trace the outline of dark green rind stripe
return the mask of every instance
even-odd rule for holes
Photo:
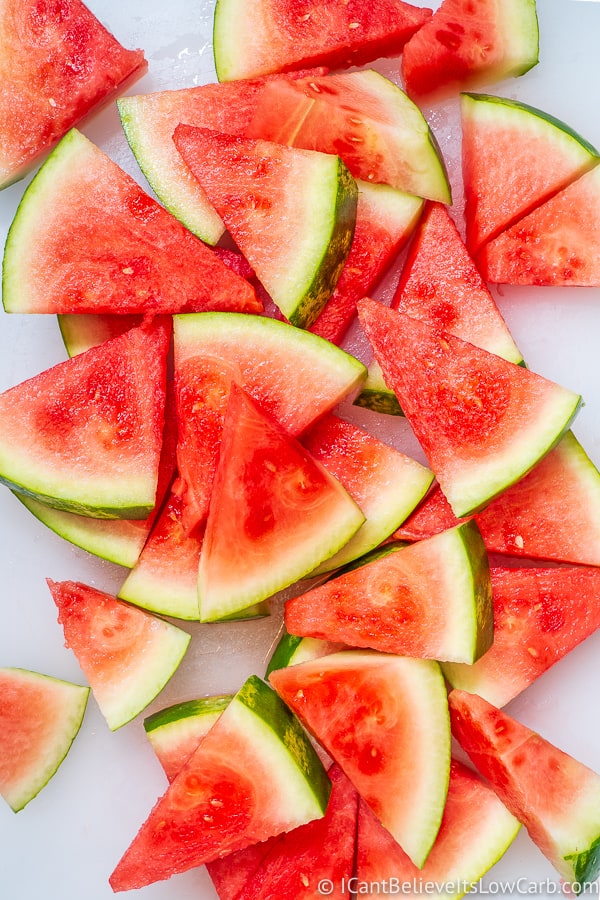
[[[160,728],[183,720],[222,712],[231,702],[233,695],[217,695],[178,703],[159,711],[145,718],[143,724],[146,732],[150,733]]]

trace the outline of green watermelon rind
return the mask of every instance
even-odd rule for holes
[[[354,401],[354,405],[374,411],[381,414],[397,416],[404,416],[403,411],[394,392],[389,389],[385,383],[382,370],[377,361],[374,358],[368,367],[366,378]]]
[[[54,717],[47,731],[44,758],[36,760],[35,769],[20,783],[14,784],[2,783],[0,792],[15,814],[20,811],[39,794],[42,789],[55,774],[67,755],[80,729],[87,706],[90,690],[89,686],[82,686],[47,675],[15,667],[0,668],[0,673],[16,679],[34,682],[57,696],[62,693],[64,702],[61,719]]]
[[[228,706],[234,694],[210,695],[209,696],[180,702],[160,710],[144,718],[143,725],[148,736],[162,734],[167,735],[176,733],[181,725],[187,722],[198,720],[202,722],[209,718],[217,716]]]
[[[199,621],[198,595],[196,585],[178,580],[177,573],[171,574],[163,571],[159,577],[154,571],[148,571],[144,565],[132,568],[118,591],[118,598],[153,613],[187,621]]]
[[[332,642],[289,634],[283,625],[283,631],[270,659],[265,672],[267,679],[271,672],[277,669],[319,658],[342,649],[342,645]]]

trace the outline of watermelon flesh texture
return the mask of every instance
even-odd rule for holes
[[[15,813],[22,810],[40,791],[54,775],[65,758],[80,728],[88,701],[89,688],[32,671],[15,668],[1,668],[0,673],[0,793]]]
[[[526,828],[532,840],[565,880],[579,893],[585,885],[594,882],[600,873],[600,776],[589,768],[501,710],[474,694],[454,689],[448,694],[453,733],[480,772],[489,782],[507,808]]]
[[[421,101],[439,100],[463,90],[473,90],[510,77],[521,76],[538,63],[539,37],[535,0],[484,0],[474,3],[469,0],[444,0],[431,19],[410,39],[403,51],[401,65],[402,76],[407,94]]]
[[[143,51],[125,49],[80,0],[63,0],[60,6],[42,3],[37,0],[5,0],[0,10],[0,130],[3,136],[0,154],[0,189],[25,176],[68,130],[143,74],[147,67]]]
[[[293,0],[263,0],[250,6],[241,0],[218,0],[215,13],[214,34],[215,63],[219,82],[320,65],[335,69],[364,64],[383,56],[394,56],[400,53],[407,39],[431,17],[431,9],[417,7],[399,0],[376,0],[367,8],[356,0],[344,4],[311,2],[298,3]]]
[[[436,840],[423,867],[418,869],[363,801],[359,805],[356,875],[358,884],[389,884],[391,892],[384,896],[393,896],[393,885],[403,884],[402,894],[415,900],[422,895],[425,885],[439,885],[445,892],[437,894],[445,900],[459,900],[504,854],[520,829],[520,823],[506,808],[493,791],[475,772],[456,759],[452,759],[447,799],[441,824]]]
[[[558,442],[580,409],[581,397],[539,375],[397,311],[365,298],[359,305],[359,317],[387,382],[394,390],[444,493],[457,518],[475,512],[524,475]]]
[[[72,129],[52,152],[27,189],[9,231],[4,254],[3,283],[3,303],[7,312],[157,314],[214,309],[261,312],[263,307],[250,283],[226,266],[218,256],[138,186],[137,182],[76,129]]]

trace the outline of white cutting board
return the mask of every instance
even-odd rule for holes
[[[107,878],[166,784],[138,719],[112,734],[91,698],[81,732],[57,775],[34,801],[17,815],[0,801],[0,897],[5,900],[108,900],[113,896]],[[0,492],[0,555],[1,589],[0,665],[21,666],[79,682],[82,677],[74,656],[66,649],[44,578],[82,580],[108,591],[117,591],[126,572],[72,547],[44,528],[4,488]],[[497,300],[530,367],[583,394],[586,404],[573,429],[596,464],[600,464],[600,289],[502,289]],[[600,1],[596,0],[539,0],[541,62],[524,77],[485,88],[490,92],[529,102],[563,120],[600,148],[599,80]],[[126,46],[145,48],[150,72],[130,90],[131,94],[195,85],[214,80],[211,40],[213,3],[208,0],[90,0],[89,6]],[[600,771],[600,722],[597,712],[599,634],[546,674],[510,706],[510,712],[595,770]],[[178,673],[150,710],[187,698],[235,690],[250,673],[262,674],[278,629],[278,617],[249,624],[186,626],[193,634],[191,649]],[[64,350],[54,318],[8,316],[0,311],[0,391],[64,358]],[[493,894],[557,896],[558,876],[523,833],[483,882],[481,890]],[[113,103],[81,129],[144,184],[125,141]],[[459,134],[456,102],[425,110],[448,162],[460,210]],[[142,890],[138,897],[150,900],[209,900],[216,895],[204,870],[196,870]],[[345,408],[345,412],[406,451],[415,450],[404,423]],[[23,191],[27,180],[0,193],[0,249]],[[349,350],[364,355],[365,342],[354,328],[348,342]],[[395,78],[397,62],[385,61],[380,69]],[[388,296],[393,283],[389,278],[381,293]],[[519,881],[511,893],[503,883]]]

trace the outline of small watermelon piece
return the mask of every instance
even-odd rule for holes
[[[399,522],[403,521],[425,495],[433,479],[431,471],[407,455],[384,443],[365,430],[331,413],[317,420],[302,436],[302,443],[342,484],[363,512],[366,520],[354,537],[337,553],[318,567],[315,576],[340,567],[372,550],[393,532]]]
[[[61,336],[69,357],[75,356],[89,349],[124,333],[133,327],[137,327],[142,324],[144,318],[143,314],[94,314],[75,313],[71,314],[58,314],[57,319]]]
[[[481,246],[584,173],[598,164],[599,156],[595,148],[563,122],[536,108],[520,102],[488,94],[464,93],[461,98],[462,150],[462,167],[465,198],[466,241],[471,255],[476,256]]]
[[[284,316],[294,325],[309,327],[320,313],[336,284],[349,251],[355,226],[358,194],[356,183],[338,156],[308,152],[262,140],[256,141],[208,129],[179,124],[174,133],[175,143],[185,162],[206,193],[236,243],[255,271],[258,278]]]
[[[285,626],[290,633],[408,656],[472,663],[491,647],[493,636],[492,590],[487,555],[475,522],[469,522],[374,560],[289,600],[285,603]]]
[[[385,884],[403,886],[402,895],[416,900],[423,895],[426,886],[436,887],[445,900],[458,900],[473,888],[479,880],[504,854],[520,830],[520,823],[506,808],[493,791],[475,772],[456,759],[452,759],[447,798],[439,833],[423,867],[418,869],[364,802],[359,805],[356,875],[358,884]]]
[[[338,551],[365,521],[362,512],[339,482],[240,387],[232,382],[198,570],[198,585],[201,621],[209,621],[233,614],[262,601],[311,572],[318,564]]]
[[[599,287],[600,281],[600,166],[587,172],[484,245],[478,256],[478,262],[485,277],[491,282],[522,285]]]
[[[443,0],[431,19],[411,37],[403,50],[401,68],[403,80],[407,93],[421,102],[443,99],[461,90],[473,90],[508,78],[522,75],[537,64],[539,57],[539,33],[535,0],[480,0],[476,3],[459,0]]]
[[[326,305],[309,330],[336,344],[341,343],[356,314],[356,305],[359,299],[373,291],[393,261],[400,252],[416,224],[423,208],[422,199],[385,185],[357,181],[358,189],[357,217],[351,248],[335,288]]]
[[[0,130],[3,139],[0,154],[0,189],[24,177],[69,129],[144,73],[147,67],[143,51],[125,49],[80,0],[61,0],[61,5],[42,3],[37,0],[3,0],[0,10]]]
[[[266,671],[267,677],[276,669],[298,664],[305,661],[310,661],[347,648],[341,643],[322,640],[290,634],[283,624],[281,635],[271,656]]]
[[[60,509],[105,518],[146,518],[154,508],[162,441],[166,386],[165,379],[169,332],[162,323],[153,322],[63,362],[5,391],[0,397],[0,479],[13,489]]]
[[[78,685],[43,674],[18,668],[1,668],[0,673],[0,793],[15,813],[20,811],[35,797],[54,775],[65,758],[81,726],[89,695],[89,687]]]
[[[383,183],[417,196],[450,203],[451,196],[447,173],[434,135],[418,106],[393,82],[372,69],[361,71],[288,80],[270,80],[258,100],[253,120],[245,133],[251,136],[316,151],[339,154],[354,177],[369,183]]]
[[[552,744],[518,721],[478,696],[464,691],[454,690],[449,693],[449,701],[453,733],[478,769],[489,782],[507,808],[526,828],[532,840],[577,894],[600,875],[600,775]]]
[[[400,0],[375,0],[367,7],[355,0],[323,4],[314,0],[264,0],[249,5],[241,0],[216,0],[213,40],[216,70],[219,81],[229,81],[277,72],[295,70],[314,65],[321,65],[335,69],[364,64],[381,57],[398,55],[409,37],[431,17],[431,9],[417,7]]]
[[[138,715],[156,696],[175,672],[189,645],[190,635],[173,625],[142,610],[124,603],[105,592],[84,584],[70,581],[56,582],[48,579],[48,586],[59,611],[58,619],[63,628],[66,645],[72,649],[92,689],[93,694],[111,730],[116,730]]]
[[[271,672],[269,679],[277,691],[350,779],[363,798],[417,866],[422,866],[438,832],[446,798],[450,763],[450,743],[446,691],[440,668],[437,662],[368,651],[348,650]]]
[[[514,364],[445,332],[441,332],[424,323],[366,298],[359,305],[359,316],[388,384],[393,388],[455,515],[465,516],[485,506],[491,499],[528,472],[560,439],[579,410],[582,401],[579,395],[529,370]]]
[[[221,259],[152,198],[108,156],[74,128],[57,145],[26,190],[10,228],[4,252],[3,301],[6,312],[37,313],[167,313],[216,309],[261,313],[263,307],[252,286],[225,265]]]
[[[177,451],[179,473],[186,486],[186,506],[184,526],[188,531],[204,520],[207,514],[228,392],[222,381],[233,378],[287,430],[297,435],[310,425],[312,421],[332,410],[341,400],[356,390],[366,374],[366,367],[355,358],[322,338],[272,318],[249,315],[208,313],[174,317],[175,377],[177,388],[180,430]]]
[[[273,690],[256,676],[250,676],[159,799],[110,877],[110,884],[115,892],[139,888],[195,867],[323,816],[331,790],[331,781],[299,723]]]
[[[550,568],[510,568],[493,566],[491,570],[494,618],[494,639],[492,647],[471,666],[449,663],[443,665],[444,674],[452,686],[479,695],[497,707],[504,706],[600,627],[600,609],[597,600],[600,593],[600,569],[581,566],[562,566]]]

